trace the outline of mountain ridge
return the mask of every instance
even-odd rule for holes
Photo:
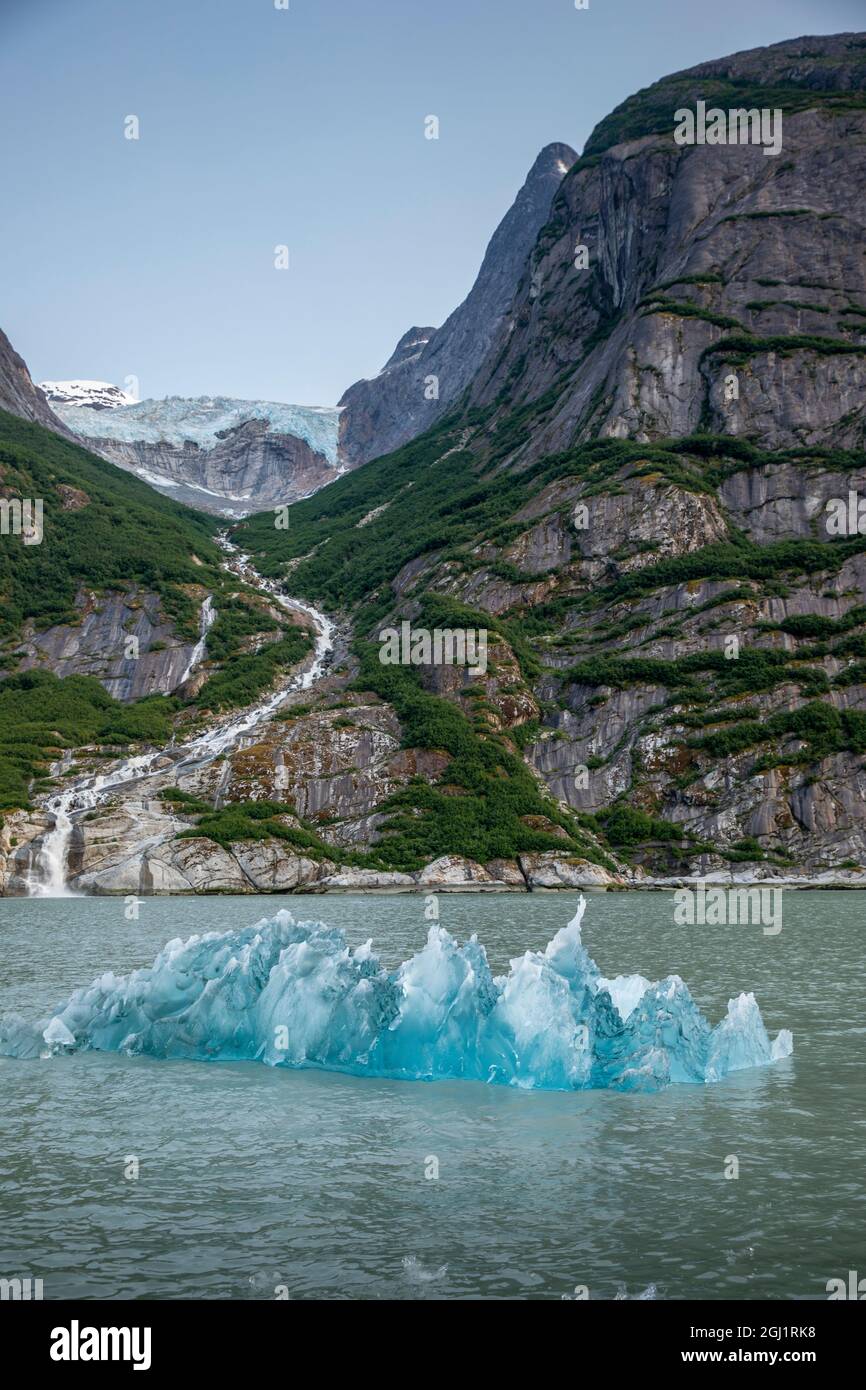
[[[505,738],[557,802],[657,882],[706,873],[812,881],[833,873],[853,882],[866,859],[866,543],[860,535],[832,536],[824,523],[832,500],[865,493],[866,221],[858,191],[864,184],[866,35],[807,40],[796,40],[689,70],[710,101],[703,74],[735,71],[770,103],[785,86],[798,89],[778,161],[755,146],[677,147],[673,114],[685,91],[679,74],[656,85],[666,91],[666,136],[659,136],[655,98],[640,94],[603,121],[556,194],[505,321],[465,396],[430,432],[341,480],[294,512],[292,535],[275,537],[254,517],[241,531],[258,564],[312,597],[354,613],[360,644],[401,620],[429,625],[430,612],[498,632],[505,680],[422,666],[413,674],[423,690],[460,708],[483,740]],[[386,691],[369,662],[361,678]],[[831,67],[833,87],[810,84]],[[589,252],[586,268],[575,265],[578,244]],[[804,63],[803,82],[787,80]]]
[[[706,878],[723,883],[864,886],[866,875],[866,535],[827,527],[836,502],[865,494],[866,218],[857,190],[866,183],[866,108],[861,101],[866,35],[845,35],[778,45],[710,63],[707,74],[675,75],[618,107],[560,183],[481,364],[430,428],[296,504],[285,532],[265,512],[236,524],[232,534],[261,570],[353,626],[352,648],[318,689],[212,774],[191,777],[178,788],[194,822],[171,861],[192,887],[217,883],[228,891],[359,888],[389,890],[665,886]],[[786,101],[782,155],[771,161],[757,145],[679,147],[673,137],[675,105],[699,94]],[[487,632],[487,670],[472,675],[461,665],[382,663],[379,634],[405,622],[415,629]],[[94,863],[101,832],[119,844],[107,858],[99,848],[99,891],[155,890],[127,832],[109,817],[80,827],[83,857]],[[417,371],[437,339],[411,329],[384,376]],[[285,805],[304,818],[306,864],[282,854],[279,824]],[[829,68],[834,86],[811,85]]]
[[[514,295],[526,258],[549,212],[551,200],[569,167],[578,159],[575,151],[567,145],[557,141],[542,148],[515,199],[492,236],[470,293],[439,329],[411,329],[402,337],[388,362],[377,377],[357,382],[340,399],[340,457],[348,467],[354,467],[384,453],[390,452],[435,423],[466,387],[480,365]]]

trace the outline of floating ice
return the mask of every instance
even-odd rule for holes
[[[274,1066],[313,1067],[370,1076],[410,1079],[466,1078],[527,1088],[653,1090],[672,1082],[714,1082],[733,1071],[770,1063],[792,1053],[791,1034],[783,1030],[772,1044],[751,993],[730,1001],[726,1018],[712,1030],[677,975],[654,984],[636,976],[605,980],[580,942],[584,901],[574,918],[541,952],[530,951],[512,961],[508,974],[494,979],[476,936],[461,946],[440,925],[432,925],[424,948],[391,973],[383,969],[368,943],[351,950],[340,930],[320,923],[296,923],[288,911],[241,930],[169,941],[151,966],[121,977],[108,973],[76,992],[48,1018],[32,1026],[13,1016],[0,1020],[0,1053],[23,1058],[87,1048],[164,1058],[210,1060],[260,1060]]]

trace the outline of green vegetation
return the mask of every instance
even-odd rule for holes
[[[289,804],[264,800],[234,803],[216,811],[208,807],[196,826],[182,833],[178,838],[208,838],[227,848],[234,842],[278,840],[286,843],[308,858],[319,860],[333,856],[334,850],[324,843],[310,826],[303,824],[286,824],[286,818],[296,821],[295,809]],[[341,863],[366,863],[364,856],[341,849],[339,855]]]
[[[742,330],[743,326],[739,320],[703,307],[687,300],[679,300],[650,293],[641,302],[644,314],[665,313],[680,317],[694,317],[711,323],[718,327],[726,329]]]
[[[279,631],[280,624],[254,602],[247,602],[237,597],[221,599],[215,620],[207,636],[207,655],[209,660],[224,661],[238,653],[245,639],[261,633]]]
[[[648,813],[625,804],[620,803],[607,812],[599,814],[596,818],[611,844],[617,847],[631,847],[653,840],[663,840],[679,842],[691,838],[682,826],[653,816]]]
[[[444,854],[460,854],[484,863],[494,858],[513,858],[517,853],[552,849],[604,863],[596,847],[581,832],[575,819],[559,810],[503,738],[490,730],[482,707],[470,719],[456,704],[422,690],[417,668],[380,664],[376,644],[357,643],[362,666],[355,688],[373,691],[394,706],[402,725],[404,746],[445,751],[452,761],[435,787],[418,778],[395,794],[385,806],[389,816],[381,843],[373,850],[369,861],[409,872]],[[566,831],[567,839],[526,823],[525,818],[541,817]]]
[[[866,713],[854,710],[839,710],[821,701],[813,701],[793,711],[782,711],[758,720],[748,720],[694,741],[689,745],[716,758],[728,757],[765,742],[788,738],[803,740],[806,748],[790,756],[773,756],[761,764],[762,768],[785,762],[805,763],[812,762],[835,752],[848,751],[860,754],[866,752]]]
[[[132,743],[163,744],[170,738],[172,717],[180,702],[157,695],[127,706],[119,703],[92,677],[74,676],[61,680],[48,672],[32,671],[0,681],[0,808],[28,807],[30,781],[37,778],[37,789],[45,789],[48,764],[61,756],[62,752],[91,742],[109,745],[118,754]]]
[[[265,574],[280,575],[288,560],[303,557],[292,573],[292,589],[333,609],[346,608],[380,595],[383,616],[393,600],[388,585],[404,566],[427,556],[472,562],[471,551],[483,535],[501,542],[504,525],[513,536],[526,528],[509,524],[511,516],[529,499],[555,478],[574,476],[585,479],[589,494],[628,465],[645,465],[684,485],[706,489],[700,470],[688,467],[688,440],[668,447],[605,439],[548,456],[520,472],[506,472],[476,446],[460,448],[439,465],[442,458],[462,437],[454,422],[446,422],[410,444],[339,479],[318,494],[295,505],[291,531],[276,531],[269,513],[249,518],[236,527],[239,539]],[[386,501],[382,514],[359,530],[358,522]],[[493,434],[493,453],[497,459],[503,447],[504,431]],[[519,431],[509,436],[509,448],[519,442]]]
[[[716,272],[700,272],[665,281],[657,285],[650,291],[650,295],[657,295],[678,285],[692,285],[725,284],[726,282],[723,276]]]
[[[769,630],[779,630],[799,638],[827,638],[848,632],[852,629],[866,623],[866,605],[858,605],[853,607],[839,619],[833,619],[816,614],[792,615],[777,623],[763,625]]]
[[[866,550],[866,538],[858,536],[847,540],[824,542],[809,540],[794,540],[759,546],[743,538],[710,544],[701,550],[658,562],[639,571],[624,575],[596,592],[598,602],[644,594],[661,587],[699,580],[720,579],[751,579],[764,582],[785,576],[835,572],[853,555]]]
[[[641,138],[650,134],[669,134],[673,152],[674,111],[683,107],[694,109],[698,99],[706,100],[708,107],[720,107],[726,110],[746,108],[783,108],[786,117],[798,111],[815,108],[841,112],[866,108],[866,97],[857,91],[821,90],[794,83],[775,85],[752,84],[747,80],[710,77],[683,76],[678,78],[665,78],[629,97],[596,126],[585,146],[583,157],[571,171],[572,177],[588,160],[598,156],[613,145]]]
[[[278,640],[266,643],[258,652],[231,656],[219,670],[209,677],[196,698],[196,704],[201,708],[216,712],[252,703],[263,692],[271,688],[281,672],[298,664],[312,647],[312,637],[307,629],[287,624]]]
[[[566,680],[580,684],[620,689],[632,684],[663,685],[694,701],[705,702],[712,698],[730,698],[743,694],[767,691],[784,682],[799,684],[808,691],[828,688],[826,676],[817,668],[790,665],[791,657],[786,653],[761,649],[744,649],[736,659],[727,658],[722,650],[693,653],[677,660],[596,656],[577,664],[564,673]],[[714,682],[712,691],[700,677],[712,672]]]
[[[752,300],[747,302],[744,307],[752,312],[762,312],[771,308],[779,308],[825,314],[829,314],[830,311],[828,307],[809,302],[798,300],[788,300],[770,299],[768,300]]]
[[[733,365],[745,365],[751,357],[759,353],[774,352],[782,356],[789,356],[802,350],[822,355],[866,354],[866,344],[852,343],[847,340],[820,336],[795,334],[785,335],[759,336],[743,332],[725,338],[705,348],[701,356],[720,355]]]
[[[220,587],[219,553],[212,538],[218,527],[217,521],[170,501],[131,475],[44,428],[0,411],[0,484],[8,496],[44,501],[43,539],[40,544],[25,545],[18,536],[0,536],[0,639],[16,639],[25,620],[32,619],[39,628],[77,620],[74,600],[79,587],[126,590],[132,583],[159,594],[164,609],[184,635],[196,637],[199,603],[184,586]],[[64,508],[63,486],[84,495]]]

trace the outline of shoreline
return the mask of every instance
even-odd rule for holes
[[[587,883],[562,883],[558,885],[523,885],[504,883],[417,884],[379,885],[346,884],[332,885],[312,883],[281,889],[252,888],[247,893],[232,887],[174,892],[162,891],[139,892],[133,896],[143,899],[154,898],[240,897],[350,896],[354,895],[380,897],[411,896],[519,894],[526,895],[576,892],[591,895],[611,893],[671,893],[681,890],[717,889],[749,892],[757,890],[798,891],[860,891],[866,889],[866,873],[857,880],[830,875],[798,879],[698,877],[609,884]],[[130,896],[127,888],[115,891],[73,892],[61,898],[126,898]],[[30,901],[27,895],[0,893],[0,899]]]

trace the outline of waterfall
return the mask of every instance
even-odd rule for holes
[[[310,688],[324,673],[333,645],[335,624],[323,613],[308,603],[279,594],[277,582],[258,576],[248,558],[223,538],[218,539],[227,556],[227,568],[289,610],[301,610],[312,618],[316,633],[313,659],[307,669],[289,679],[275,691],[247,710],[218,719],[206,733],[187,745],[170,745],[177,772],[215,759],[275,713],[292,691]],[[74,778],[70,786],[47,801],[46,810],[54,816],[54,826],[43,838],[41,848],[27,875],[26,890],[30,897],[78,897],[66,882],[68,850],[73,828],[72,815],[94,808],[121,786],[145,780],[162,770],[156,766],[163,761],[166,749],[156,749],[148,753],[135,755],[117,764],[111,772]],[[207,633],[216,617],[211,597],[203,602],[200,623],[201,634],[184,677],[185,681],[205,655]]]
[[[78,897],[68,886],[66,880],[67,855],[73,827],[68,811],[68,804],[73,794],[65,793],[48,803],[48,808],[54,815],[54,826],[44,837],[35,864],[31,866],[27,881],[27,894],[32,897]]]
[[[214,608],[212,595],[208,595],[203,602],[200,614],[199,630],[200,634],[198,642],[193,650],[189,663],[177,685],[182,685],[191,677],[195,670],[205,658],[207,647],[207,635],[215,620],[217,615]]]

